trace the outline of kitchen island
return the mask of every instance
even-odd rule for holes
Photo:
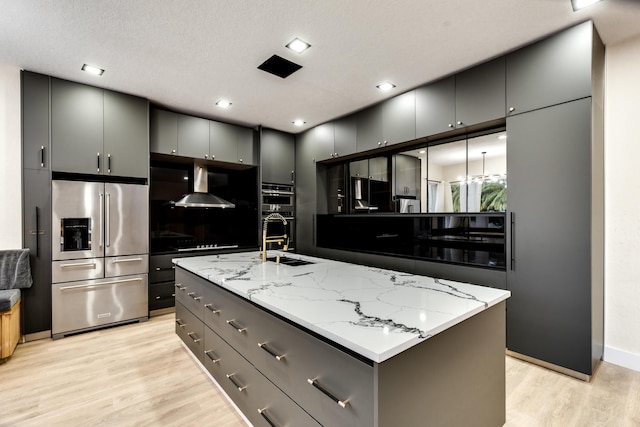
[[[176,259],[176,331],[195,356],[253,425],[321,425],[334,426],[447,425],[501,426],[505,421],[505,300],[510,296],[507,291],[323,259],[273,251],[268,253],[273,261],[263,262],[257,252],[251,252]]]

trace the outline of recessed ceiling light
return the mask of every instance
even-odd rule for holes
[[[221,99],[216,102],[216,104],[217,106],[223,108],[228,108],[232,104],[230,101],[223,99]]]
[[[82,69],[82,70],[95,75],[99,75],[98,76],[103,74],[105,70],[97,67],[86,64],[83,64]]]
[[[298,38],[296,38],[290,42],[286,45],[286,47],[298,53],[300,53],[309,48],[311,45],[304,41]]]
[[[393,83],[389,82],[385,82],[375,86],[379,89],[383,91],[388,91],[396,87]]]
[[[576,11],[601,1],[602,0],[571,0],[572,6],[574,11]]]
[[[292,122],[295,126],[303,126],[306,122],[304,120],[300,119],[297,119]]]

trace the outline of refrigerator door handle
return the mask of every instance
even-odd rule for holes
[[[103,233],[104,221],[103,215],[104,209],[104,194],[100,192],[99,197],[99,247],[102,248],[104,243],[104,237]]]
[[[110,193],[105,193],[106,199],[105,213],[106,217],[105,225],[106,243],[106,247],[110,247]]]

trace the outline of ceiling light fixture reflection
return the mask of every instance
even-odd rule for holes
[[[224,99],[221,99],[216,102],[216,104],[217,106],[223,108],[228,108],[233,104],[229,101]]]
[[[298,53],[301,53],[310,47],[311,45],[304,41],[298,38],[296,38],[290,42],[286,45],[286,47]]]
[[[376,86],[379,90],[386,91],[388,91],[396,87],[393,83],[389,82],[385,82]]]
[[[577,11],[591,5],[601,1],[602,0],[571,0],[572,7],[574,11]]]
[[[303,126],[306,122],[304,120],[300,119],[297,119],[292,122],[295,126]]]
[[[97,75],[99,76],[103,74],[105,70],[98,67],[92,66],[87,64],[83,64],[82,69],[82,70],[91,74]]]

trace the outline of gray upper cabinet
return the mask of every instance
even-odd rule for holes
[[[58,79],[51,78],[51,139],[52,151],[51,156],[52,170],[62,172],[72,172],[90,174],[102,174],[106,165],[104,157],[103,144],[104,91],[98,88]]]
[[[463,127],[505,117],[505,57],[487,62],[455,75],[455,83],[456,127]]]
[[[378,104],[359,112],[355,114],[357,127],[356,142],[356,146],[357,152],[361,152],[382,147],[387,145],[383,138],[383,113],[382,104]]]
[[[149,106],[147,100],[133,96],[110,91],[104,91],[104,145],[106,173],[110,175],[132,177],[147,178],[149,171]]]
[[[337,157],[338,153],[335,147],[335,126],[333,122],[329,122],[320,125],[310,130],[310,137],[314,140],[315,150],[317,153],[316,159],[318,161]]]
[[[178,114],[173,112],[157,109],[151,109],[150,118],[150,150],[152,153],[171,154],[178,154]]]
[[[390,144],[394,144],[416,139],[416,95],[415,91],[409,91],[388,100],[382,104],[383,116],[383,140]]]
[[[295,140],[294,135],[266,128],[262,129],[260,146],[261,160],[262,182],[291,185],[294,181],[295,177],[295,166],[296,162],[295,145]]]
[[[237,162],[242,164],[257,165],[258,161],[256,158],[256,142],[254,129],[236,126],[237,140]]]
[[[23,168],[28,169],[50,169],[49,158],[50,153],[49,138],[49,76],[23,71],[21,74],[22,84],[23,156]]]
[[[224,123],[213,121],[209,121],[209,138],[208,159],[229,162],[237,162],[238,160],[237,133],[236,126]]]
[[[209,121],[205,119],[182,114],[178,114],[177,120],[178,124],[178,151],[179,155],[184,156],[203,159],[209,158]]]
[[[591,94],[593,48],[595,33],[591,22],[586,22],[507,55],[506,62],[506,78],[507,114],[517,114],[585,97]]]
[[[334,150],[333,157],[346,156],[356,152],[357,134],[357,125],[355,117],[353,115],[338,119],[333,122],[334,128]]]
[[[451,76],[419,88],[415,90],[416,104],[416,138],[420,138],[445,132],[451,130],[455,125],[455,115],[456,111],[455,100],[455,77]]]

